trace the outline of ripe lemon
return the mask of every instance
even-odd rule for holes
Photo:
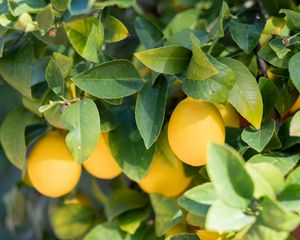
[[[223,144],[225,140],[225,129],[223,120],[217,108],[213,104],[192,99],[193,98],[186,98],[177,105],[170,118],[168,130],[168,139],[171,148],[177,157],[184,162],[193,166],[199,166],[207,164],[207,152],[209,143],[212,142],[220,144]]]
[[[293,105],[290,110],[290,114],[291,112],[292,114],[300,109],[300,96],[299,96]]]
[[[217,104],[216,106],[218,109],[223,119],[224,123],[225,126],[228,127],[239,128],[240,126],[240,120],[239,115],[235,109],[229,104],[225,105],[221,104]]]
[[[148,173],[138,184],[145,192],[150,193],[158,193],[170,197],[175,196],[183,192],[187,188],[191,181],[191,178],[187,177],[184,171],[183,165],[179,160],[176,167],[170,164],[165,163],[163,158],[164,158],[163,154],[155,154],[151,164],[150,169]]]
[[[196,233],[199,237],[201,240],[222,240],[222,235],[218,233],[214,232],[212,232],[205,230],[199,230],[197,231],[196,232]]]
[[[121,174],[122,170],[117,164],[110,151],[110,149],[108,143],[108,133],[102,133],[104,134],[99,134],[99,139],[95,149],[91,156],[85,161],[83,165],[86,170],[92,175],[98,178],[103,179],[111,179]]]
[[[29,156],[28,163],[28,174],[32,184],[40,193],[49,197],[53,197],[53,198],[62,196],[72,191],[79,181],[81,173],[81,165],[75,162],[65,143],[65,135],[58,131],[50,131],[35,144]]]

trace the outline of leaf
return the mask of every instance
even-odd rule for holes
[[[276,130],[276,124],[274,120],[271,120],[264,122],[259,130],[257,130],[252,127],[248,127],[244,129],[241,135],[242,140],[245,142],[252,148],[258,152],[262,152],[264,150],[272,150],[277,149],[281,147],[281,144],[277,135]]]
[[[247,54],[250,54],[254,48],[255,48],[258,43],[261,34],[263,30],[265,24],[261,21],[255,24],[246,24],[235,21],[231,21],[230,25],[230,31],[232,38],[237,45]]]
[[[288,176],[285,183],[286,185],[293,184],[300,184],[300,166],[298,167],[291,172]]]
[[[127,188],[122,188],[112,192],[107,199],[107,201],[105,205],[105,213],[109,221],[111,221],[115,218],[128,211],[145,207],[148,202],[148,199],[141,193],[131,189]]]
[[[263,154],[265,155],[259,154],[255,155],[251,158],[249,159],[248,163],[261,163],[263,162],[270,163],[275,166],[279,168],[282,172],[285,175],[293,169],[299,160],[300,159],[300,155],[299,154],[291,155],[284,153],[271,153],[267,154]]]
[[[228,58],[221,58],[220,61],[225,64],[235,72],[235,84],[229,93],[228,102],[248,121],[255,127],[259,130],[261,123],[262,119],[263,109],[262,99],[256,79],[253,76],[249,71],[245,65],[238,61]]]
[[[269,43],[269,45],[276,54],[279,59],[282,59],[285,55],[291,51],[291,49],[287,48],[287,45],[283,44],[284,38],[280,37],[272,39]]]
[[[31,99],[31,72],[33,64],[33,48],[31,44],[27,47],[21,48],[12,54],[0,60],[0,73],[4,80],[23,95]]]
[[[0,138],[3,149],[7,157],[11,163],[21,170],[25,169],[26,159],[26,152],[25,133],[25,129],[27,125],[31,122],[33,114],[21,106],[18,106],[11,111],[6,117],[3,122],[1,126]]]
[[[105,20],[105,41],[109,43],[121,41],[129,36],[129,33],[126,27],[121,21],[114,17],[109,15]]]
[[[121,230],[122,230],[132,235],[133,234],[136,232],[144,220],[148,217],[150,212],[148,207],[143,208],[145,209],[139,209],[130,211],[123,214],[118,217],[118,222],[120,226]]]
[[[159,40],[163,38],[163,34],[162,33],[158,28],[158,27],[151,22],[141,17],[136,17],[134,21],[134,28],[137,35],[141,43],[148,49],[156,47],[157,42],[159,42]]]
[[[288,184],[278,196],[278,198],[277,198],[280,202],[287,210],[300,213],[300,186],[299,181],[296,183]]]
[[[300,72],[299,68],[300,60],[300,53],[298,52],[290,59],[288,67],[289,71],[290,77],[294,85],[299,92],[300,90],[300,78],[299,76]]]
[[[67,10],[68,6],[68,4],[69,0],[50,0],[53,7],[57,10],[62,12],[66,10]]]
[[[45,1],[43,0],[8,0],[8,4],[10,9],[10,12],[15,16],[19,16],[24,13],[26,12],[29,13],[37,13],[43,10],[43,9],[46,5]]]
[[[68,9],[72,15],[78,15],[85,14],[89,13],[95,1],[96,0],[87,0],[83,1],[79,0],[69,0]]]
[[[73,59],[70,57],[68,57],[57,52],[54,52],[53,54],[53,58],[56,62],[58,65],[63,76],[63,78],[65,78],[70,74],[72,66],[73,66]]]
[[[164,119],[166,103],[168,85],[167,81],[164,77],[160,77],[153,86],[151,82],[146,83],[140,92],[137,98],[135,110],[135,117],[137,126],[144,141],[145,146],[148,150],[157,139],[160,133]]]
[[[217,103],[222,103],[227,100],[230,89],[234,86],[235,80],[234,76],[235,76],[234,72],[228,67],[224,64],[220,62],[216,59],[208,55],[209,60],[215,66],[218,71],[218,74],[207,79],[198,81],[186,79],[183,80],[183,84],[182,88],[185,93],[189,96],[196,99],[201,99],[212,102]]]
[[[228,204],[235,207],[239,207],[243,208],[247,206],[249,201],[251,198],[254,190],[254,186],[251,178],[248,174],[246,170],[244,165],[244,161],[240,155],[235,150],[228,146],[223,146],[215,144],[210,144],[209,149],[207,169],[210,179],[219,196]]]
[[[83,240],[109,240],[107,239],[116,240],[123,240],[124,234],[115,226],[113,226],[113,224],[106,222],[96,226],[89,232],[84,236]]]
[[[212,64],[210,60],[202,50],[197,41],[197,39],[195,35],[191,34],[192,48],[193,55],[188,68],[187,73],[187,78],[191,80],[203,80],[214,76],[218,73],[218,69]]]
[[[104,38],[104,32],[102,24],[97,18],[93,17],[88,17],[84,18],[77,19],[71,22],[65,23],[64,26],[66,33],[70,42],[78,54],[84,58],[89,61],[98,63],[98,52],[100,51]]]
[[[281,68],[287,69],[289,61],[292,55],[291,51],[290,53],[289,51],[284,57],[280,59],[277,55],[275,51],[270,47],[270,44],[265,44],[259,51],[258,53],[259,57],[260,57],[266,61],[274,66]]]
[[[177,201],[179,206],[180,206],[189,212],[196,215],[202,216],[206,216],[208,209],[213,203],[219,199],[219,197],[213,185],[209,182],[210,183],[206,183],[202,184],[190,189],[183,194]]]
[[[131,95],[138,91],[143,84],[142,80],[137,71],[134,67],[129,61],[125,60],[114,60],[96,66],[85,71],[71,78],[79,88],[97,97],[102,98],[114,99]]]
[[[120,8],[127,8],[133,5],[136,2],[133,0],[115,0],[101,1],[97,0],[94,5],[94,7],[102,9],[106,7],[117,5]]]
[[[299,138],[300,134],[300,111],[298,111],[292,118],[290,124],[290,128],[289,132],[291,136],[298,136]]]
[[[46,8],[41,11],[37,16],[38,27],[43,35],[49,31],[52,27],[53,21],[54,23],[55,15],[54,17],[54,12],[51,5],[49,4]]]
[[[266,197],[263,201],[261,205],[262,210],[259,216],[259,218],[263,221],[264,225],[268,226],[278,231],[285,231],[289,232],[295,229],[300,223],[300,217],[296,214],[288,211],[282,207],[278,201],[270,199]]]
[[[163,32],[165,37],[169,38],[171,36],[176,33],[181,31],[184,29],[190,28],[190,29],[195,27],[197,22],[198,17],[200,13],[199,10],[195,9],[190,9],[181,12],[175,15],[174,17],[166,27]]]
[[[199,239],[196,234],[190,233],[181,233],[171,236],[168,237],[164,240],[199,240]],[[207,240],[209,240],[208,238]]]
[[[146,66],[152,70],[160,73],[173,74],[179,73],[185,71],[189,63],[191,56],[190,50],[180,46],[168,46],[164,47],[156,48],[140,52],[134,54],[136,58],[140,61]]]
[[[146,174],[151,164],[154,153],[154,148],[146,149],[142,138],[139,133],[138,129],[136,127],[133,113],[128,111],[129,112],[123,112],[119,114],[122,124],[118,126],[115,130],[111,131],[109,135],[109,143],[112,154],[123,171],[128,177],[137,182],[139,182]]]
[[[217,201],[212,205],[208,211],[207,218],[206,216],[205,228],[208,230],[218,232],[223,232],[238,231],[247,226],[255,222],[255,217],[250,215],[246,215],[243,211],[242,209],[236,208],[233,207],[222,201]]]
[[[90,99],[86,98],[78,102],[74,103],[67,107],[62,114],[61,118],[64,124],[70,131],[66,137],[66,143],[68,148],[72,154],[76,162],[82,163],[91,155],[97,144],[100,131],[100,119],[98,110],[96,104]]]
[[[61,71],[61,69],[58,64],[54,59],[51,59],[47,66],[46,71],[46,79],[50,88],[52,89],[54,93],[60,96],[63,96],[64,94],[64,79],[63,74]]]
[[[50,213],[50,221],[56,236],[61,239],[74,239],[79,237],[92,227],[94,220],[95,216],[94,211],[91,207],[80,203],[75,203],[77,204],[60,205],[54,208]]]
[[[173,199],[157,194],[151,194],[150,197],[151,201],[155,214],[155,229],[156,233],[158,236],[162,236],[166,231],[183,220],[184,218],[183,214],[179,207],[177,206],[175,201]]]
[[[299,20],[300,22],[300,13],[289,9],[280,9],[279,13],[284,13],[286,15],[287,19],[287,25],[289,29],[299,29],[300,27]]]
[[[258,222],[259,223],[255,223],[248,231],[244,237],[243,240],[252,240],[271,239],[282,240],[286,240],[289,234],[288,232],[281,231],[277,231]]]

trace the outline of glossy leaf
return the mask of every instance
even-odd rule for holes
[[[101,22],[97,18],[91,17],[87,17],[85,18],[81,18],[64,24],[64,27],[69,40],[72,45],[78,54],[87,60],[98,63],[98,54],[101,48],[104,38],[104,30]]]
[[[248,203],[252,196],[254,190],[254,186],[252,181],[246,170],[244,165],[244,161],[240,155],[235,150],[228,146],[223,146],[215,144],[211,144],[209,148],[209,157],[207,167],[208,174],[213,185],[217,193],[225,202],[231,206],[243,208],[247,206]]]
[[[52,89],[55,94],[63,96],[64,94],[64,78],[60,68],[57,62],[53,59],[51,59],[46,69],[46,79],[50,88]]]
[[[173,199],[157,194],[151,194],[150,196],[152,205],[155,213],[155,227],[156,233],[158,236],[162,236],[166,231],[183,220],[184,218],[183,213],[180,209],[176,204],[176,203]]]
[[[28,47],[21,48],[9,56],[4,59],[0,59],[0,73],[4,80],[23,95],[31,99],[31,72],[33,64],[33,48],[30,44]]]
[[[105,41],[109,43],[113,42],[117,42],[122,40],[128,37],[129,33],[126,27],[121,21],[114,17],[109,15],[105,20]]]
[[[259,130],[261,123],[262,119],[263,109],[262,98],[256,80],[246,67],[239,61],[228,58],[223,58],[219,60],[225,64],[235,72],[235,84],[229,93],[228,102],[247,120],[255,127]]]
[[[76,162],[82,163],[91,155],[97,144],[100,131],[100,119],[98,110],[94,102],[90,99],[87,98],[72,104],[65,109],[62,114],[61,118],[64,124],[70,131],[66,137],[66,143],[68,148],[72,154]]]
[[[167,81],[164,77],[158,79],[154,85],[150,82],[146,83],[140,92],[137,98],[135,110],[135,117],[137,126],[144,141],[144,143],[147,149],[156,141],[160,133],[164,119],[166,103],[167,95],[167,90],[168,86]]]
[[[190,50],[180,46],[165,46],[167,47],[156,48],[136,53],[135,52],[135,57],[140,61],[146,66],[152,70],[160,73],[173,74],[179,73],[185,71],[188,66],[191,56]]]
[[[79,88],[97,97],[102,98],[114,99],[131,95],[138,91],[141,87],[143,83],[141,78],[137,71],[134,67],[129,61],[125,60],[114,60],[96,66],[87,70],[76,76],[72,77],[72,79]]]
[[[140,135],[135,123],[133,113],[131,112],[123,112],[119,115],[122,120],[122,125],[118,126],[115,130],[111,131],[109,137],[109,142],[112,154],[123,171],[128,177],[136,181],[140,181],[146,174],[151,164],[154,153],[154,149],[153,147],[147,150],[144,145],[143,139]]]
[[[294,85],[299,92],[300,90],[300,72],[299,68],[300,60],[300,53],[297,53],[290,59],[288,67],[289,69],[290,77]]]
[[[32,118],[33,114],[25,109],[25,108],[20,106],[15,108],[7,115],[2,124],[1,127],[0,137],[2,146],[7,157],[13,165],[22,170],[25,168],[26,160],[26,154],[25,131],[26,126],[30,123]]]

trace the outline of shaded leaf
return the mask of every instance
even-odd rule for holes
[[[290,77],[294,85],[299,92],[300,90],[300,72],[299,68],[300,60],[300,53],[298,52],[290,59],[288,67],[289,71]]]
[[[55,94],[63,96],[64,94],[64,79],[63,74],[61,71],[61,69],[58,64],[54,59],[51,59],[47,66],[46,71],[46,79],[50,88],[52,89]]]

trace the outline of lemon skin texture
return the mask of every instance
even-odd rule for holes
[[[83,164],[84,168],[92,175],[95,177],[102,179],[111,179],[116,177],[122,173],[122,169],[118,166],[110,151],[110,150],[108,142],[108,133],[101,133],[103,134],[99,134],[99,139],[95,149],[92,154]]]
[[[82,169],[81,165],[75,162],[65,143],[65,135],[58,131],[50,131],[35,144],[29,156],[28,163],[28,175],[32,184],[37,191],[46,196],[54,198],[60,197],[72,191],[77,184],[80,178]]]
[[[218,109],[223,119],[224,123],[225,126],[227,127],[240,128],[240,120],[239,115],[235,109],[230,105],[217,104],[216,106]]]
[[[182,161],[193,166],[201,166],[207,164],[208,152],[208,147],[211,142],[219,144],[224,144],[225,138],[225,128],[223,120],[217,108],[213,104],[197,100],[190,98],[186,98],[177,105],[172,114],[169,122],[168,131],[168,139],[170,147],[178,158]]]
[[[187,177],[184,171],[183,165],[179,160],[176,167],[163,162],[162,155],[155,154],[153,159],[148,174],[137,184],[147,193],[158,193],[170,197],[176,196],[183,192],[187,188],[191,181],[191,178]]]

